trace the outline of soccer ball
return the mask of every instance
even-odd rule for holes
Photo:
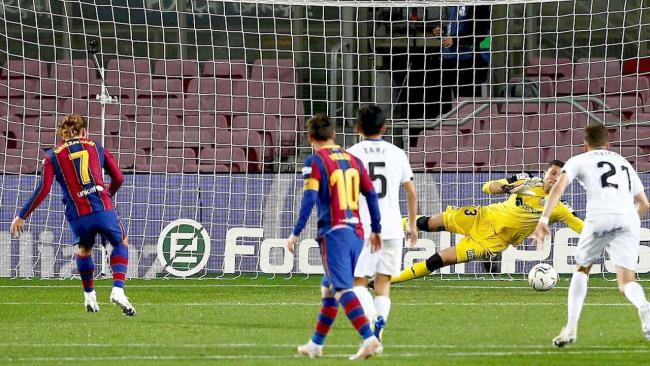
[[[539,263],[533,267],[530,271],[528,275],[528,282],[531,287],[535,290],[540,291],[547,291],[551,289],[555,286],[558,281],[559,276],[557,272],[551,265],[544,263]]]

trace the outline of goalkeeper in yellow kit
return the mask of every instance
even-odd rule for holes
[[[444,212],[430,217],[419,216],[416,223],[418,230],[430,232],[445,231],[465,235],[457,244],[431,256],[426,261],[417,263],[405,269],[397,276],[393,276],[391,282],[397,283],[425,276],[436,270],[446,266],[474,260],[487,259],[507,249],[509,244],[517,246],[534,231],[541,215],[549,192],[558,179],[564,162],[555,159],[549,163],[542,179],[524,173],[505,179],[490,181],[484,184],[483,191],[488,194],[510,194],[506,201],[485,206],[470,206],[460,207],[448,206]],[[574,215],[568,207],[560,202],[551,213],[550,222],[562,222],[578,233],[582,231],[583,221]]]

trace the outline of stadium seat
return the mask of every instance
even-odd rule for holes
[[[146,152],[141,149],[132,149],[134,148],[129,149],[125,148],[117,150],[111,152],[117,161],[120,169],[127,170],[133,170],[135,166],[135,162],[136,156],[145,156]]]
[[[198,61],[194,60],[185,60],[173,59],[171,60],[159,60],[155,63],[154,70],[154,76],[162,78],[198,78],[200,69]]]
[[[264,155],[264,161],[271,161],[278,154],[280,138],[279,124],[275,116],[251,115],[249,116],[237,116],[233,119],[232,126],[233,130],[249,130],[258,132],[263,138],[262,140],[264,148],[263,157]]]
[[[251,80],[261,80],[278,81],[278,82],[295,84],[296,78],[296,72],[294,64],[294,59],[289,58],[285,59],[261,59],[255,60],[251,70]]]
[[[123,58],[111,59],[107,64],[105,72],[106,80],[107,85],[133,89],[137,86],[140,90],[143,85],[147,85],[151,77],[151,68],[148,58]]]
[[[224,171],[223,167],[226,167],[226,171],[231,172],[246,172],[248,164],[244,150],[238,147],[228,146],[222,146],[215,148],[206,148],[201,150],[199,157],[199,170],[202,172],[209,173],[222,172]]]
[[[553,79],[559,79],[560,77],[569,78],[573,75],[573,64],[571,58],[540,57],[532,57],[528,63],[531,66],[526,67],[526,74],[531,76],[536,75],[551,77]]]
[[[247,68],[246,61],[242,59],[238,59],[236,60],[216,60],[213,62],[209,62],[205,64],[201,76],[206,77],[238,79],[247,79]]]
[[[2,72],[0,74],[0,79],[40,79],[48,76],[48,67],[47,63],[38,60],[22,59],[11,59],[6,61],[2,68]]]
[[[0,154],[0,169],[9,174],[35,174],[39,168],[40,169],[39,163],[43,158],[44,155],[42,150],[37,147],[26,147],[19,149],[6,149],[4,154]]]
[[[150,166],[150,172],[155,173],[167,172],[168,173],[196,173],[198,170],[198,165],[196,160],[197,156],[194,150],[186,148],[170,148],[166,149],[162,148],[157,148],[152,151],[151,158],[149,162]]]

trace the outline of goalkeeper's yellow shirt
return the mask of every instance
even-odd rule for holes
[[[530,189],[537,195],[534,196],[511,194],[506,201],[485,206],[483,205],[481,215],[491,223],[496,233],[501,239],[514,246],[516,246],[530,236],[535,229],[545,205],[548,194],[544,191],[542,187],[534,187]],[[574,215],[573,213],[567,206],[560,202],[553,210],[550,217],[550,223],[559,222],[563,222],[577,233],[581,232],[584,224],[582,220]],[[483,187],[483,191],[489,194],[489,185],[495,182],[504,185],[510,183],[505,179],[487,182]]]

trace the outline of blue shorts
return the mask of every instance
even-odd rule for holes
[[[126,235],[123,226],[117,213],[113,210],[106,210],[83,216],[73,221],[69,222],[73,237],[73,243],[78,244],[83,247],[90,248],[95,244],[95,240],[96,234],[100,234],[110,242],[114,246],[123,243],[123,239]]]
[[[354,270],[358,259],[364,244],[353,229],[347,227],[343,227],[329,231],[319,238],[322,260],[325,274],[321,282],[322,286],[331,288],[335,292],[341,290],[353,288]]]

